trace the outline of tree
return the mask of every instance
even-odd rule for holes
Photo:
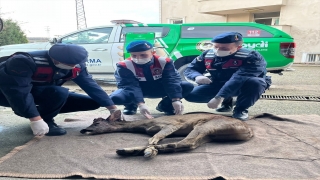
[[[17,23],[10,19],[3,20],[4,27],[3,28],[3,29],[0,33],[0,46],[14,44],[28,43],[26,36]]]

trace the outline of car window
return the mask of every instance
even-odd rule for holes
[[[129,32],[138,33],[143,33],[154,32],[156,38],[160,38],[164,37],[169,33],[170,29],[169,27],[123,27],[122,30],[120,38],[120,42],[124,42],[125,40],[125,34]]]
[[[61,43],[81,44],[92,44],[107,43],[109,39],[109,37],[113,28],[111,27],[107,27],[109,28],[102,28],[92,29],[84,31],[79,32],[68,36],[61,39]]]
[[[244,37],[248,38],[253,37],[272,37],[274,36],[270,33],[266,31],[256,27],[246,26],[183,26],[182,29],[181,37],[184,38],[212,38],[217,35],[222,33],[231,31],[233,32],[237,32],[241,33]]]

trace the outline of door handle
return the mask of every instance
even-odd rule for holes
[[[107,51],[109,49],[97,48],[95,49],[91,50],[93,51]]]

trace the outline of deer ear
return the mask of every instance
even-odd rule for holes
[[[111,114],[111,115],[109,120],[112,121],[118,121],[116,120],[121,121],[121,110],[117,110],[115,111]]]

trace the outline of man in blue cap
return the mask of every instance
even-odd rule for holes
[[[218,35],[212,39],[213,48],[204,52],[193,60],[184,73],[186,77],[192,80],[199,84],[185,99],[190,102],[207,103],[208,108],[216,109],[217,112],[230,112],[233,108],[233,97],[237,96],[236,106],[233,111],[233,117],[242,120],[248,120],[248,108],[252,106],[259,99],[261,95],[271,84],[271,78],[266,75],[266,62],[262,56],[258,52],[242,48],[242,34],[235,32],[226,32]],[[203,75],[206,70],[211,74],[211,79]],[[221,107],[218,106],[222,103]]]
[[[192,84],[188,82],[182,81],[180,76],[176,70],[171,59],[157,56],[154,53],[152,44],[147,41],[138,40],[129,43],[126,49],[132,57],[117,64],[117,69],[115,73],[118,89],[110,95],[111,98],[115,104],[125,106],[123,113],[127,115],[136,114],[137,109],[139,106],[140,113],[149,119],[153,118],[148,107],[145,103],[144,98],[162,98],[156,109],[161,112],[163,112],[168,115],[178,114],[182,114],[184,107],[181,101],[181,99],[191,92],[193,88]]]
[[[5,61],[0,63],[0,106],[11,107],[15,114],[22,117],[28,118],[34,135],[42,135],[57,136],[66,134],[66,130],[57,126],[53,118],[58,114],[79,111],[93,110],[102,107],[106,107],[112,114],[117,108],[109,97],[101,87],[93,80],[91,75],[87,71],[85,63],[87,61],[88,53],[83,47],[77,45],[67,44],[55,44],[49,50],[29,52],[18,52],[8,57]],[[65,88],[60,86],[68,80],[72,80],[82,88],[89,96],[75,93],[71,93]]]

